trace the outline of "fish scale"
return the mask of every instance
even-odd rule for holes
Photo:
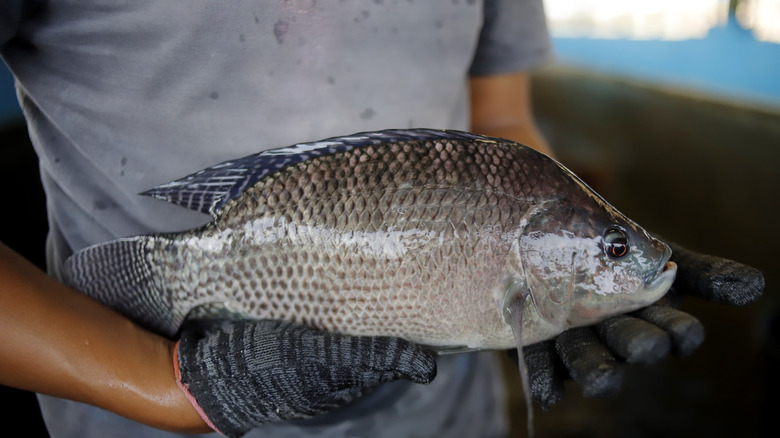
[[[668,256],[660,245],[552,159],[517,143],[453,131],[398,130],[359,134],[271,150],[214,166],[145,193],[214,216],[214,220],[199,228],[178,233],[129,237],[83,249],[65,263],[72,285],[154,330],[172,337],[188,318],[237,317],[284,319],[326,330],[355,335],[388,335],[442,348],[509,348],[549,338],[570,326],[589,323],[593,314],[603,318],[647,304],[668,288],[669,275],[662,272]],[[636,249],[627,260],[613,261],[605,255],[603,237],[610,227],[618,227],[630,236]],[[515,300],[522,303],[521,339],[513,332],[505,315]],[[539,266],[540,260],[570,260],[573,266]],[[623,289],[594,294],[593,289],[601,285]],[[562,283],[576,277],[591,289]],[[619,281],[607,281],[598,276],[613,271]],[[561,257],[544,257],[550,251],[574,255]],[[644,284],[636,279],[653,278],[651,288]]]

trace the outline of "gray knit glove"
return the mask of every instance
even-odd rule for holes
[[[677,275],[671,291],[657,303],[630,314],[612,317],[592,327],[583,327],[568,330],[553,340],[535,344],[524,348],[524,357],[528,367],[531,395],[544,410],[560,399],[563,393],[563,380],[570,377],[581,386],[585,397],[600,397],[614,395],[621,388],[623,375],[622,362],[635,363],[652,363],[672,353],[683,357],[691,353],[703,342],[704,330],[700,322],[690,314],[678,310],[673,306],[685,295],[691,295],[728,305],[742,306],[754,302],[764,290],[764,278],[760,271],[730,260],[696,253],[672,243],[673,259],[678,265]]]
[[[177,345],[174,361],[178,383],[208,425],[226,436],[237,437],[263,423],[309,418],[345,405],[378,384],[404,378],[417,383],[430,383],[436,375],[436,363],[432,354],[415,345],[397,338],[379,337],[353,337],[318,331],[286,322],[263,320],[259,321],[226,321],[203,328],[185,329]]]

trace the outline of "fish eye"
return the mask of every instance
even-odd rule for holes
[[[604,249],[608,256],[617,259],[621,258],[628,254],[629,248],[628,235],[622,230],[615,227],[608,229],[604,236]]]

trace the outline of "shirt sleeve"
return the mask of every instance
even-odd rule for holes
[[[552,59],[553,53],[545,16],[542,0],[484,0],[484,23],[481,31],[477,48],[469,73],[473,76],[485,76],[530,70]]]

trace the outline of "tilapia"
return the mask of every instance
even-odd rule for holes
[[[85,248],[66,260],[66,274],[71,285],[154,331],[173,337],[187,318],[219,316],[284,319],[320,329],[354,335],[396,336],[441,349],[510,349],[551,338],[571,327],[586,325],[648,305],[662,296],[672,283],[677,268],[669,259],[671,250],[611,206],[564,166],[531,148],[510,141],[454,131],[416,129],[370,132],[281,148],[225,162],[142,193],[211,215],[213,219],[200,228],[174,233],[127,237]]]

